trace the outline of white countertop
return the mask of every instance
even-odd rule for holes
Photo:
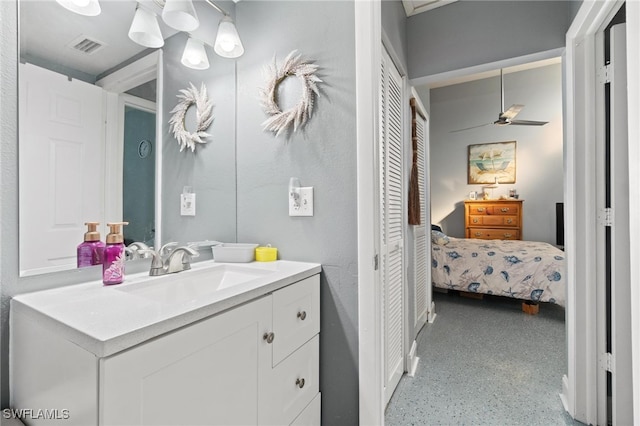
[[[11,302],[11,314],[29,317],[53,332],[58,333],[68,340],[100,357],[108,356],[158,336],[264,295],[320,272],[321,264],[278,260],[273,262],[257,262],[238,264],[225,264],[208,261],[192,264],[192,270],[158,277],[149,277],[147,273],[127,275],[123,284],[104,286],[101,280],[15,296]],[[246,282],[201,295],[194,299],[176,303],[168,303],[135,294],[135,286],[153,285],[155,280],[187,278],[192,274],[206,274],[205,270],[221,265],[234,265],[261,270],[269,269],[269,273]]]

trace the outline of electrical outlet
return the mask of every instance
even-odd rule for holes
[[[181,216],[196,216],[196,198],[195,193],[182,193],[181,196],[180,209],[181,207]]]
[[[289,196],[289,216],[313,216],[313,187],[303,187],[298,189],[297,196]]]

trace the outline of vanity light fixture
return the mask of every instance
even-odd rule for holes
[[[174,29],[185,32],[193,31],[199,27],[199,22],[192,0],[166,0],[162,13],[162,18],[165,23]]]
[[[148,10],[138,4],[134,16],[128,35],[131,40],[140,45],[151,48],[158,48],[164,46],[164,40],[155,14]]]
[[[218,30],[214,47],[215,52],[220,56],[227,58],[236,58],[240,56],[244,53],[244,49],[233,21],[230,16],[225,14],[219,23]]]
[[[88,16],[98,16],[101,12],[101,8],[98,0],[56,0],[60,5],[73,12],[81,15]]]
[[[180,62],[185,66],[193,69],[202,70],[209,68],[209,62],[203,42],[190,36],[187,42]]]

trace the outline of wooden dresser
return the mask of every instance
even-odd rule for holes
[[[514,200],[465,200],[465,228],[466,238],[485,239],[522,240],[522,214],[523,200]]]

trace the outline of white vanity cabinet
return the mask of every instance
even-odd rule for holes
[[[85,400],[98,402],[85,409],[83,420],[93,417],[97,425],[320,425],[319,362],[319,276],[317,274],[236,307],[188,325],[107,357],[94,357],[94,362],[77,364],[84,371],[70,375],[98,379],[86,381],[81,388],[69,391],[84,394]],[[65,408],[65,378],[74,367],[68,365],[58,373],[62,376],[50,381],[58,383],[58,397],[48,400],[37,387],[39,378],[29,377],[30,371],[44,371],[43,365],[23,365],[14,371],[13,388],[17,398],[25,397],[24,403],[38,403],[47,408],[52,404]],[[45,364],[52,370],[49,375],[55,376],[56,359],[31,356],[28,362]],[[21,354],[14,350],[32,352],[38,348],[23,342],[14,348],[13,363],[21,363]],[[21,406],[21,401],[14,399],[15,408],[37,408],[30,406]],[[20,324],[21,333],[29,333],[28,326]],[[49,347],[54,355],[59,350]],[[55,339],[46,342],[55,346]],[[13,322],[26,319],[19,316]],[[62,345],[69,344],[61,338]]]

